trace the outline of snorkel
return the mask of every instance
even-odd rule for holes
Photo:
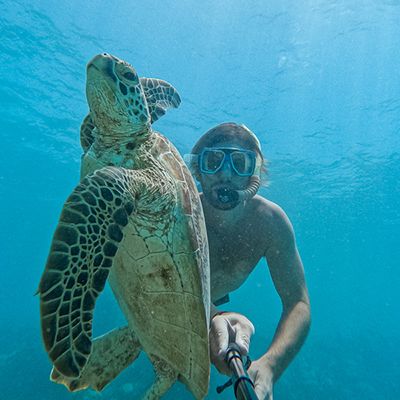
[[[232,189],[228,187],[219,188],[217,191],[218,200],[224,204],[231,204],[233,209],[235,207],[240,203],[250,199],[255,196],[255,195],[259,189],[260,185],[260,178],[259,174],[255,174],[250,177],[249,183],[245,189],[239,190]]]

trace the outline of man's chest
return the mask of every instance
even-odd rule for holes
[[[268,245],[265,235],[260,234],[259,230],[254,226],[250,225],[246,226],[237,226],[233,229],[224,231],[213,229],[213,226],[207,225],[207,231],[210,254],[210,258],[211,264],[219,261],[224,264],[226,263],[233,264],[236,262],[250,262],[255,259],[258,261],[263,255]]]
[[[243,283],[262,257],[264,253],[265,242],[264,238],[259,237],[253,232],[249,232],[246,228],[232,232],[223,234],[209,230],[208,235],[210,258],[212,297],[224,295],[236,289]]]

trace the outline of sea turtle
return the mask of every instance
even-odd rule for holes
[[[99,391],[137,357],[141,349],[147,354],[156,372],[156,380],[145,395],[145,399],[159,399],[177,379],[184,383],[198,400],[207,394],[209,378],[208,328],[209,318],[209,267],[207,238],[200,200],[193,179],[176,149],[166,138],[152,129],[151,124],[172,107],[177,107],[181,101],[177,92],[169,83],[158,79],[140,78],[131,65],[111,55],[101,53],[88,62],[86,92],[90,111],[81,128],[81,141],[84,151],[82,158],[81,180],[64,205],[53,239],[46,266],[39,287],[42,335],[46,349],[53,364],[52,380],[65,384],[71,391],[91,386]],[[116,298],[128,322],[128,326],[113,331],[92,342],[92,321],[95,302],[104,287],[107,277]]]

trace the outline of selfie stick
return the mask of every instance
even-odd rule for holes
[[[232,382],[236,399],[243,400],[259,400],[254,390],[254,385],[247,372],[243,364],[243,360],[238,347],[236,343],[230,343],[227,352],[226,357],[226,361],[232,373]]]

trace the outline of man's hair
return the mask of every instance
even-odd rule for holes
[[[267,161],[262,154],[260,142],[253,132],[244,125],[239,125],[233,122],[229,122],[220,124],[206,132],[196,143],[192,149],[191,154],[200,154],[205,147],[217,147],[227,141],[229,141],[235,144],[236,143],[241,147],[245,149],[254,151],[261,160],[261,179],[264,185],[266,184],[267,167],[266,169]]]
[[[192,154],[198,154],[206,147],[216,147],[222,143],[227,141],[236,142],[245,149],[254,151],[260,155],[263,158],[259,141],[251,131],[243,125],[239,125],[232,122],[220,124],[206,132],[197,142],[192,149]]]

